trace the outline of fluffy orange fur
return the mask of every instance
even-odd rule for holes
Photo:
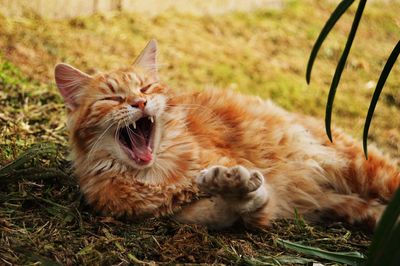
[[[333,132],[334,143],[330,143],[325,134],[322,121],[297,114],[289,113],[271,102],[222,90],[208,90],[201,92],[178,93],[159,83],[156,66],[156,43],[152,40],[130,68],[90,76],[66,64],[58,64],[55,71],[56,81],[68,109],[68,124],[74,168],[82,191],[88,201],[96,210],[119,217],[125,215],[132,218],[148,216],[173,215],[178,221],[203,224],[215,228],[227,227],[240,219],[250,226],[266,226],[271,219],[292,218],[295,210],[306,218],[312,220],[325,213],[333,214],[350,222],[366,222],[372,226],[378,221],[386,204],[400,184],[400,173],[392,159],[383,156],[376,148],[370,147],[369,159],[365,160],[360,144],[339,130]]]

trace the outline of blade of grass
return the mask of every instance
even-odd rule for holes
[[[4,175],[13,171],[13,170],[18,168],[30,160],[34,158],[36,158],[43,154],[51,154],[55,153],[55,147],[52,145],[35,145],[22,154],[19,158],[12,162],[11,162],[0,169],[0,175]]]
[[[154,264],[150,262],[146,262],[139,259],[131,253],[127,253],[127,256],[130,261],[136,265],[152,265]]]
[[[317,248],[312,247],[303,245],[280,239],[278,239],[277,242],[286,248],[291,249],[303,254],[314,256],[324,259],[336,262],[344,263],[350,265],[360,265],[364,263],[365,259],[363,255],[357,252],[333,252],[324,250]]]
[[[371,244],[369,250],[369,259],[366,266],[379,265],[394,265],[397,258],[397,263],[400,256],[399,240],[400,238],[400,221],[398,221],[400,216],[400,187],[395,194],[392,200],[388,205],[378,225]],[[384,260],[388,263],[383,263]]]
[[[364,126],[363,137],[363,147],[366,159],[368,159],[368,154],[367,145],[369,128],[372,120],[376,105],[379,99],[380,95],[388,76],[400,53],[400,39],[397,44],[392,51],[382,71],[380,76],[372,98],[367,115]]]
[[[334,99],[339,82],[349,53],[358,28],[359,23],[361,19],[367,0],[360,0],[352,25],[345,47],[342,54],[335,71],[332,81],[330,89],[326,106],[325,118],[325,122],[326,132],[329,139],[332,143],[331,123],[331,119]]]
[[[327,36],[336,23],[351,5],[354,1],[355,0],[342,0],[336,8],[331,15],[322,29],[313,47],[307,64],[306,77],[307,84],[310,84],[311,74],[313,65],[316,58],[319,50]]]
[[[15,183],[23,179],[33,181],[50,179],[55,178],[62,180],[64,184],[74,184],[73,179],[65,173],[58,169],[54,168],[46,168],[39,166],[35,167],[31,167],[24,169],[17,170],[13,169],[5,174],[0,174],[0,184],[4,184]]]

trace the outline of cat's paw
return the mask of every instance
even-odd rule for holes
[[[209,168],[202,171],[196,180],[201,191],[205,192],[210,194],[243,195],[247,194],[256,190],[263,184],[264,178],[262,174],[258,171],[253,170],[249,170],[242,166],[237,166],[229,168],[222,166],[213,166]]]

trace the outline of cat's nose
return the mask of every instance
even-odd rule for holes
[[[131,104],[130,104],[131,106],[139,109],[144,110],[145,106],[146,106],[147,100],[142,98],[137,99],[133,100]]]

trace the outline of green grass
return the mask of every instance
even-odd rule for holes
[[[372,236],[358,227],[334,222],[326,224],[310,225],[301,222],[277,221],[268,229],[256,232],[237,227],[221,232],[212,232],[201,226],[179,225],[167,219],[139,222],[118,221],[94,214],[82,201],[78,188],[69,168],[65,114],[62,101],[53,82],[53,68],[56,63],[62,61],[72,64],[89,73],[121,67],[131,63],[150,38],[156,38],[159,43],[162,80],[177,90],[199,90],[205,87],[228,89],[272,99],[289,110],[323,118],[329,84],[351,23],[352,15],[345,15],[323,45],[314,67],[311,86],[307,86],[305,80],[306,63],[313,43],[325,21],[334,8],[330,1],[289,1],[283,10],[258,10],[251,13],[232,13],[216,16],[196,16],[183,14],[167,13],[151,18],[138,14],[119,13],[56,21],[47,20],[36,16],[20,19],[0,17],[0,252],[0,263],[31,264],[35,262],[70,264],[107,264],[148,262],[215,263],[254,265],[271,265],[305,263],[310,259],[329,265],[333,262],[298,254],[278,244],[279,238],[331,251],[357,251],[365,255]],[[369,81],[376,82],[387,56],[397,40],[399,31],[398,22],[399,4],[370,3],[367,7],[335,99],[333,121],[359,140],[372,91],[365,86]],[[372,139],[382,149],[398,159],[400,148],[400,95],[398,89],[400,83],[399,66],[396,66],[388,80],[375,114],[370,133]],[[51,143],[47,151],[41,148],[25,153],[32,145]],[[15,161],[21,154],[24,161]]]

